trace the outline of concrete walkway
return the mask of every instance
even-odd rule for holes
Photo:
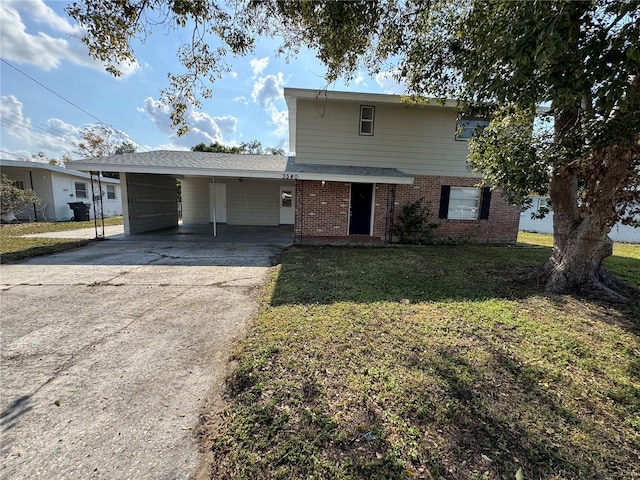
[[[215,243],[191,233],[146,238],[117,234],[109,239],[67,252],[34,258],[20,264],[0,265],[1,337],[0,382],[0,479],[191,479],[201,458],[194,432],[198,425],[198,415],[205,402],[219,400],[231,341],[243,332],[257,305],[256,288],[264,284],[274,261],[286,243],[268,245],[256,243]]]
[[[92,239],[96,237],[96,232],[95,228],[83,228],[83,229],[59,231],[24,235],[26,237],[49,238],[65,238],[88,239]],[[113,226],[106,226],[104,229],[104,233],[105,237],[109,237],[124,236],[124,225],[115,225]]]

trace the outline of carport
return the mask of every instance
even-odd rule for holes
[[[391,168],[379,168],[324,165],[296,164],[294,157],[267,155],[250,155],[184,151],[152,151],[73,161],[73,169],[97,172],[119,172],[121,182],[125,236],[178,227],[182,216],[181,228],[211,225],[211,235],[225,234],[218,226],[269,227],[290,228],[291,236],[303,225],[302,218],[314,218],[316,213],[296,205],[296,190],[302,192],[305,181],[314,181],[323,186],[332,182],[349,186],[351,182],[369,184],[411,184],[413,177]],[[176,183],[178,179],[181,183],[181,201],[179,206]],[[336,199],[342,208],[348,208],[349,199]],[[317,203],[324,208],[332,208],[325,202],[308,202],[309,207]],[[389,197],[386,202],[393,204],[393,198]],[[311,198],[316,194],[307,192]]]
[[[73,168],[90,171],[119,172],[121,181],[125,235],[129,235],[177,227],[181,219],[182,230],[192,227],[212,225],[212,235],[217,236],[219,232],[218,225],[274,227],[291,225],[290,231],[292,235],[295,216],[295,177],[287,173],[288,157],[265,155],[241,155],[183,151],[156,151],[74,161]],[[181,199],[178,198],[176,180],[181,182]]]

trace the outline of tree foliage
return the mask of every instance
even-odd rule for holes
[[[114,153],[116,155],[135,153],[137,150],[136,146],[131,142],[122,142],[120,145],[115,148]]]
[[[110,156],[118,154],[135,152],[135,146],[129,142],[125,140],[126,136],[123,132],[118,131],[104,124],[96,124],[85,127],[81,131],[81,141],[74,143],[76,149],[75,154],[83,158],[96,158]]]
[[[5,174],[0,174],[0,214],[5,215],[16,212],[18,210],[25,204],[38,204],[41,202],[33,190],[28,189],[24,190],[15,186],[13,181]]]
[[[207,144],[201,143],[190,148],[192,151],[209,152],[240,154],[267,155],[284,155],[285,153],[284,149],[280,148],[272,147],[263,148],[262,144],[259,140],[255,140],[248,142],[244,142],[238,146],[227,146],[223,145],[218,142]]]

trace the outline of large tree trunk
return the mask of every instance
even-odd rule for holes
[[[601,262],[612,253],[613,241],[607,236],[617,217],[617,207],[632,168],[632,159],[638,145],[614,145],[595,153],[587,160],[566,166],[553,173],[550,184],[550,192],[554,218],[554,248],[544,271],[548,276],[546,291],[554,293],[576,293],[621,302],[626,301],[630,292],[629,287],[608,273]],[[579,192],[579,176],[582,180]]]

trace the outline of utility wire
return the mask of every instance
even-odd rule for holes
[[[43,88],[55,95],[61,99],[100,123],[111,128],[113,128],[104,121],[74,103],[37,80],[26,73],[6,60],[1,58],[0,59],[2,62],[39,85]],[[146,147],[132,139],[129,139],[143,149],[146,149]]]
[[[5,153],[6,154],[11,155],[19,159],[21,158],[21,156],[17,154],[4,150],[0,150],[1,153]]]

